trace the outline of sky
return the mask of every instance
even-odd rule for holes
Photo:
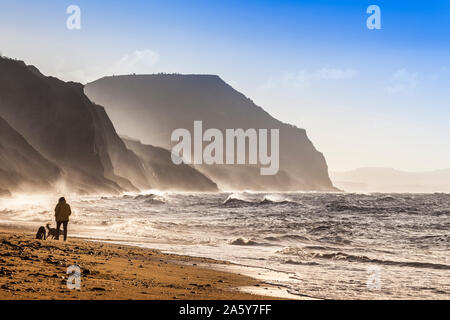
[[[304,128],[317,149],[323,153],[331,171],[342,171],[362,167],[389,167],[407,171],[423,171],[450,168],[450,1],[443,0],[415,1],[392,0],[294,1],[234,0],[184,1],[44,0],[40,1],[0,0],[0,51],[3,55],[19,59],[36,66],[45,74],[55,76],[67,81],[89,82],[106,75],[137,73],[174,73],[216,74],[279,120]],[[370,5],[378,5],[381,13],[381,29],[368,29],[366,22],[371,15],[365,12]],[[71,4],[80,7],[80,29],[67,29],[67,9]]]

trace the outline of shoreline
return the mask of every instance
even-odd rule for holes
[[[248,276],[216,269],[212,266],[229,265],[230,262],[197,257],[163,253],[158,250],[120,244],[115,244],[80,238],[69,237],[67,242],[52,240],[36,240],[34,232],[27,228],[16,228],[0,226],[0,299],[5,300],[27,299],[60,300],[94,299],[173,300],[203,300],[207,299],[228,300],[240,299],[251,300],[273,300],[282,298],[259,294],[260,291],[272,292],[268,286],[261,281]],[[66,282],[68,278],[67,267],[72,265],[80,266],[81,273],[81,290],[68,290]],[[248,288],[251,293],[242,289]]]

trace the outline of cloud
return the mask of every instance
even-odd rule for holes
[[[117,61],[110,67],[108,69],[107,73],[111,75],[112,74],[121,75],[119,74],[144,73],[148,73],[154,71],[153,68],[160,60],[159,54],[149,49],[143,50],[137,50],[129,54],[125,55]]]
[[[306,88],[316,83],[322,82],[337,81],[346,80],[354,77],[357,75],[357,71],[350,69],[323,68],[313,71],[301,70],[297,72],[288,72],[284,73],[282,77],[278,80],[272,78],[267,80],[262,86],[263,89],[271,89],[276,87],[281,86],[289,88]]]
[[[406,92],[411,91],[416,88],[419,82],[419,78],[417,73],[409,72],[405,69],[400,69],[395,72],[392,77],[391,82],[387,89],[389,93],[395,93]]]

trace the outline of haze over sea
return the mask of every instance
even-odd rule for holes
[[[178,193],[149,191],[145,193],[103,197],[97,196],[67,197],[74,211],[69,226],[69,235],[160,249],[167,252],[226,260],[238,264],[227,268],[237,272],[249,274],[281,288],[279,290],[294,295],[332,299],[391,298],[430,299],[450,299],[450,194],[384,194],[316,193]],[[9,199],[0,199],[0,224],[37,228],[47,222],[53,223],[53,209],[57,198],[45,196],[17,196]]]

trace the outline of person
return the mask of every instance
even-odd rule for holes
[[[71,216],[71,210],[70,205],[66,203],[65,197],[61,197],[58,203],[55,208],[55,218],[57,227],[57,231],[56,240],[59,240],[60,231],[61,223],[63,226],[64,241],[68,240],[67,239],[67,230],[69,219],[70,214]]]

